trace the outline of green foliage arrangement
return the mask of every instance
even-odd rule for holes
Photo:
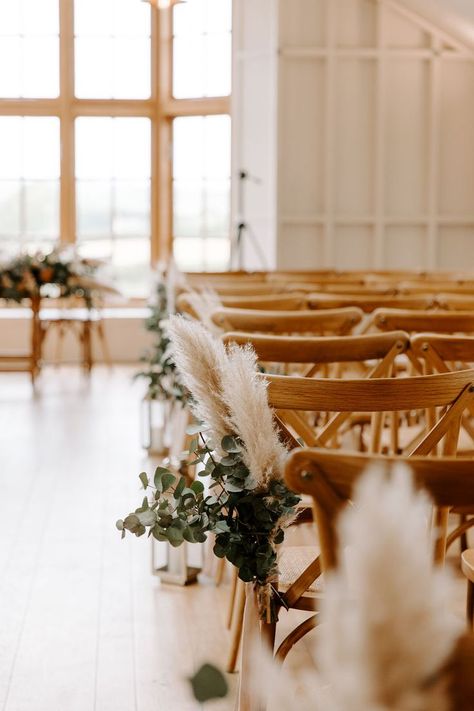
[[[52,285],[58,288],[60,297],[78,296],[84,299],[87,305],[91,304],[91,297],[94,285],[93,278],[97,268],[97,263],[77,257],[74,253],[69,251],[54,250],[48,253],[22,254],[0,265],[0,298],[20,302],[26,298],[40,297],[43,286]]]
[[[227,559],[237,568],[240,579],[264,587],[261,615],[269,619],[272,594],[268,588],[277,575],[277,546],[284,541],[284,530],[294,518],[300,498],[286,487],[282,474],[286,451],[278,439],[267,398],[265,381],[258,371],[255,354],[251,349],[234,347],[226,351],[221,341],[213,336],[200,324],[188,321],[181,317],[172,317],[169,327],[174,356],[185,385],[191,394],[191,406],[199,423],[188,433],[197,436],[190,445],[198,471],[197,479],[191,483],[162,467],[157,467],[152,482],[144,471],[140,475],[141,485],[149,493],[138,508],[116,524],[124,537],[128,531],[138,537],[146,534],[177,547],[184,542],[204,542],[210,533],[215,534],[214,554]]]
[[[166,333],[165,325],[169,316],[167,292],[165,285],[161,280],[157,286],[150,313],[145,322],[145,329],[154,334],[155,338],[152,348],[141,359],[146,366],[135,375],[139,378],[144,378],[148,381],[147,386],[147,395],[149,399],[158,400],[176,401],[184,404],[187,399],[187,392],[180,381],[170,349],[170,341]]]
[[[151,489],[151,500],[145,497],[140,507],[116,524],[124,537],[126,530],[139,537],[147,533],[160,541],[167,541],[173,546],[179,546],[185,541],[190,543],[205,542],[208,533],[215,533],[214,553],[217,557],[224,558],[237,567],[239,578],[246,582],[264,584],[276,574],[276,546],[284,540],[283,522],[292,514],[300,498],[288,489],[281,480],[272,479],[266,488],[257,490],[242,456],[243,444],[234,436],[226,435],[220,444],[225,456],[219,458],[216,452],[212,451],[202,432],[198,432],[201,443],[193,439],[192,449],[197,458],[192,463],[201,465],[200,478],[209,477],[210,483],[207,492],[201,480],[195,480],[187,486],[185,476],[177,477],[167,468],[157,467],[152,483],[144,471],[139,478],[145,490]]]

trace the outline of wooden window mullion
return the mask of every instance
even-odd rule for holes
[[[75,189],[75,152],[74,117],[72,109],[74,98],[74,14],[73,0],[60,0],[60,131],[61,153],[60,166],[60,242],[63,244],[76,243],[76,212]]]

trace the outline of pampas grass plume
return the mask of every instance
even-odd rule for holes
[[[223,374],[223,393],[229,412],[229,422],[231,429],[245,444],[244,461],[252,475],[256,486],[267,486],[271,478],[281,478],[286,450],[280,442],[274,426],[273,413],[268,404],[267,387],[266,382],[258,373],[256,352],[249,346],[241,347],[234,345],[228,348],[228,365]]]
[[[193,397],[193,412],[199,421],[203,422],[211,429],[211,436],[218,450],[222,439],[228,432],[228,414],[225,402],[222,397],[222,383],[227,364],[227,359],[224,346],[220,340],[213,337],[203,325],[197,322],[190,321],[181,316],[171,316],[168,323],[167,331],[171,341],[172,353],[182,381]]]
[[[314,711],[447,711],[451,708],[447,693],[447,679],[443,671],[463,627],[450,611],[454,583],[445,569],[434,569],[428,526],[432,507],[426,496],[415,491],[411,474],[407,467],[397,465],[389,477],[380,469],[373,469],[364,475],[356,488],[353,507],[346,508],[339,522],[339,570],[326,575],[326,592],[321,608],[320,625],[314,637],[318,671],[295,671],[278,667],[265,653],[258,659],[259,678],[253,680],[254,692],[269,698],[271,711],[292,711],[296,708]]]

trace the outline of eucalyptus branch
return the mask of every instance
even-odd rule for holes
[[[158,540],[165,540],[174,546],[187,542],[204,542],[210,532],[216,534],[214,553],[219,557],[225,557],[238,568],[240,578],[247,582],[253,581],[264,584],[276,574],[276,545],[283,541],[284,533],[281,522],[299,502],[299,497],[289,491],[280,479],[272,479],[266,489],[256,491],[246,486],[251,474],[243,462],[242,445],[235,436],[227,435],[222,439],[221,448],[226,455],[220,458],[208,445],[201,430],[198,437],[211,463],[201,475],[208,476],[214,481],[209,488],[218,485],[223,488],[216,496],[209,495],[200,481],[195,479],[188,488],[184,477],[177,478],[173,473],[159,466],[154,474],[154,487],[145,472],[140,473],[140,480],[144,489],[151,488],[154,492],[154,501],[151,506],[145,497],[141,507],[116,524],[124,536],[126,530],[139,537],[147,531]],[[190,449],[197,456],[203,455],[201,448],[195,446]]]

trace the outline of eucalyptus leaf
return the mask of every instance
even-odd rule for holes
[[[179,499],[186,485],[186,481],[184,477],[180,477],[179,481],[175,489],[173,494],[175,499]]]
[[[221,442],[221,446],[224,451],[230,453],[237,453],[241,452],[242,448],[238,441],[236,437],[229,435],[225,435]]]
[[[145,473],[147,472],[141,472],[139,476],[139,478],[141,482],[144,489],[145,489],[148,487],[149,483],[149,479],[147,474]]]
[[[153,525],[156,521],[157,517],[155,511],[149,509],[137,515],[140,522],[143,526],[149,526]]]
[[[203,492],[204,490],[204,485],[199,481],[193,481],[190,486],[190,489],[197,495]]]
[[[193,533],[192,529],[190,527],[186,527],[183,531],[183,536],[184,540],[190,543],[196,543]]]
[[[176,476],[169,472],[167,472],[162,475],[161,481],[162,489],[163,493],[167,491],[176,481]]]
[[[167,537],[169,542],[172,546],[177,547],[182,544],[184,539],[183,535],[183,531],[173,527],[169,527],[167,531]]]
[[[163,478],[166,476],[173,476],[170,471],[166,468],[162,467],[156,467],[154,475],[154,485],[158,491],[162,492],[163,488]]]
[[[228,692],[228,684],[222,672],[214,666],[209,664],[204,664],[190,680],[194,696],[198,702],[203,703],[209,700],[226,697]]]

